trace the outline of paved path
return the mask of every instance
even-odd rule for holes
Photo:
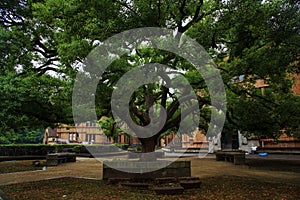
[[[197,157],[193,157],[181,158],[181,160],[191,160],[191,170],[192,176],[203,178],[208,177],[231,176],[246,176],[254,178],[262,178],[266,180],[282,182],[292,182],[300,185],[300,173],[295,172],[291,171],[276,171],[253,169],[248,166],[234,165],[229,162],[215,161],[214,157],[210,156],[210,157],[202,159]],[[102,178],[102,163],[95,159],[91,158],[86,158],[78,157],[77,162],[73,163],[66,163],[58,165],[59,166],[49,167],[45,170],[32,171],[12,173],[4,174],[0,174],[0,186],[2,185],[18,183],[35,181],[53,178],[62,177],[78,177],[100,179]],[[287,159],[295,159],[295,157],[287,157]],[[271,157],[267,158],[258,158],[261,159],[271,159]],[[254,156],[249,156],[253,159],[255,158],[255,154]]]
[[[29,171],[12,173],[0,174],[0,185],[12,184],[16,183],[36,181],[46,179],[58,177],[78,177],[102,179],[102,164],[95,159],[91,158],[81,158],[79,157],[75,163],[66,163],[58,165],[59,166],[49,167],[45,170]]]
[[[261,179],[272,182],[280,182],[300,184],[300,173],[298,172],[286,170],[273,170],[256,168],[250,167],[247,165],[234,165],[229,162],[220,161],[216,161],[213,159],[193,159],[191,165],[191,171],[193,176],[196,176],[201,178],[212,177],[218,178],[224,176],[240,176]]]

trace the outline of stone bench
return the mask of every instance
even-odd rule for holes
[[[74,162],[76,162],[76,154],[74,153],[64,152],[60,152],[62,153],[53,153],[47,154],[46,159],[46,165],[49,166],[56,166],[61,163]]]
[[[227,151],[223,151],[219,152],[216,152],[216,161],[225,161],[234,163],[236,165],[244,165],[245,163],[245,153],[243,152],[234,152],[230,151],[226,152]]]

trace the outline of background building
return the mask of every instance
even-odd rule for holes
[[[92,122],[88,121],[88,122],[77,124],[74,126],[65,125],[63,124],[54,129],[48,128],[46,129],[44,137],[44,143],[52,144],[59,143],[73,143],[94,144],[101,144],[110,143],[110,141],[103,133],[100,129],[98,123],[96,122]]]

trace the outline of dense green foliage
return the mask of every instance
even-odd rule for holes
[[[84,145],[72,144],[59,144],[55,145],[39,144],[9,144],[7,145],[0,145],[0,156],[12,156],[10,157],[17,156],[46,156],[47,153],[52,153],[66,151],[71,151],[77,153],[88,153],[88,151]],[[100,147],[97,148],[101,148],[101,145]]]
[[[12,131],[12,129],[2,133],[0,136],[0,144],[35,144],[42,143],[43,139],[44,133],[43,129],[34,130],[34,129],[19,128],[16,133],[13,129]]]
[[[299,3],[294,0],[274,0],[264,1],[256,0],[212,1],[160,0],[156,1],[94,0],[89,1],[79,0],[5,0],[0,3],[1,16],[0,21],[0,78],[1,82],[0,89],[0,132],[2,136],[11,131],[18,132],[19,128],[38,128],[61,123],[72,123],[71,98],[73,83],[76,74],[81,67],[84,59],[92,49],[107,38],[123,31],[139,27],[161,27],[173,29],[192,37],[208,51],[219,68],[226,86],[228,113],[224,131],[230,133],[240,130],[245,133],[252,133],[276,137],[281,129],[296,134],[299,130],[299,96],[295,96],[290,89],[293,82],[291,75],[299,73],[299,28],[300,18]],[[187,78],[196,93],[202,93],[198,98],[201,114],[199,127],[208,130],[211,112],[216,112],[210,105],[210,97],[205,83],[190,63],[178,56],[170,53],[150,48],[143,48],[130,55],[125,55],[111,65],[100,79],[97,91],[96,108],[98,117],[111,116],[110,97],[117,80],[126,72],[137,66],[155,62],[167,65]],[[135,92],[129,105],[133,120],[138,124],[144,126],[149,124],[149,108],[156,103],[166,108],[169,117],[167,123],[154,139],[156,140],[161,134],[178,128],[181,116],[177,98],[173,96],[171,91],[159,84],[149,84]],[[257,79],[263,79],[268,85],[264,93],[253,85]],[[238,78],[243,78],[239,83]]]
[[[99,120],[99,125],[104,134],[109,138],[116,138],[121,131],[122,133],[122,129],[119,128],[116,123],[112,118],[108,117],[104,117]]]

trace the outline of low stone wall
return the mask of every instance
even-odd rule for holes
[[[243,152],[235,152],[223,151],[220,151],[216,152],[216,161],[226,161],[234,163],[236,165],[244,165],[245,163],[245,153]]]
[[[76,162],[76,154],[74,153],[63,152],[61,153],[57,153],[47,154],[46,159],[46,165],[49,166],[56,166],[60,163],[72,162]]]
[[[160,161],[145,162],[137,161],[128,161],[105,161],[103,164],[103,179],[106,180],[110,178],[125,178],[148,179],[152,179],[164,177],[191,177],[191,166],[190,161],[174,161],[176,162]],[[157,169],[164,164],[165,168]]]

